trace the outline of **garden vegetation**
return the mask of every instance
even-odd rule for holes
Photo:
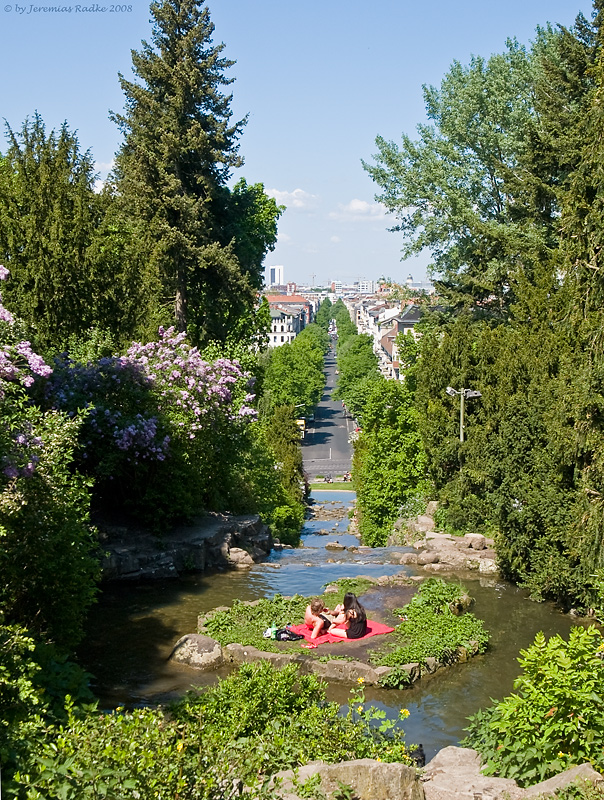
[[[324,698],[322,685],[289,669],[277,674],[265,666],[246,668],[205,695],[187,698],[172,709],[101,714],[92,706],[85,675],[67,658],[82,637],[84,617],[95,597],[100,558],[96,528],[101,512],[163,528],[204,511],[258,512],[282,540],[296,544],[302,522],[304,486],[296,418],[309,412],[321,396],[330,318],[338,322],[338,395],[360,423],[353,468],[363,540],[383,545],[397,516],[430,494],[440,500],[440,523],[450,531],[481,530],[496,537],[500,568],[506,576],[530,588],[533,595],[596,610],[604,609],[604,425],[602,309],[604,2],[596,0],[591,21],[580,15],[572,28],[541,28],[527,49],[511,39],[503,53],[452,66],[438,87],[424,87],[429,123],[397,144],[379,137],[373,164],[365,164],[411,253],[432,251],[439,306],[425,309],[420,342],[399,340],[405,381],[396,385],[381,378],[370,338],[358,335],[343,303],[324,304],[316,322],[291,344],[266,353],[267,303],[257,304],[264,256],[275,246],[280,208],[259,184],[231,180],[246,119],[232,121],[229,68],[203,0],[153,2],[151,41],[132,53],[134,81],[120,77],[126,108],[112,115],[124,135],[111,176],[97,194],[91,156],[66,124],[48,134],[38,114],[8,133],[8,147],[0,157],[0,502],[0,749],[4,792],[10,797],[51,798],[129,796],[229,797],[233,774],[251,785],[276,770],[317,757],[317,741],[325,741],[325,759],[371,756],[405,759],[404,741],[385,722],[378,728],[358,694],[345,717]],[[601,643],[595,630],[574,632],[569,643],[539,639],[523,656],[517,694],[473,720],[470,736],[493,770],[529,782],[585,757],[601,764]],[[419,636],[429,616],[445,661],[458,644],[484,646],[485,635],[465,614],[456,621],[419,599],[408,608],[389,659],[427,658],[437,644]],[[467,437],[458,441],[459,403],[446,394],[446,387],[478,389],[483,397],[467,408]]]

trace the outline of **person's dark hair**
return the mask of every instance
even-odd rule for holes
[[[355,618],[360,621],[367,620],[366,612],[363,606],[359,601],[356,595],[351,592],[347,592],[344,597],[343,605],[344,607],[344,612],[348,614],[349,610],[353,610],[355,614]]]

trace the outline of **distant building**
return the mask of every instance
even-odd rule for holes
[[[405,282],[406,287],[413,291],[419,292],[423,292],[427,294],[434,294],[435,290],[432,282],[428,281],[422,281],[414,282],[412,275],[409,274]]]
[[[276,265],[268,268],[268,285],[271,287],[284,285],[284,265]]]
[[[289,309],[271,306],[270,310],[271,320],[271,331],[269,335],[269,347],[277,347],[287,343],[291,343],[304,327],[304,316],[300,309]]]
[[[292,342],[295,338],[313,318],[313,306],[309,300],[299,294],[285,295],[280,294],[276,295],[266,295],[266,299],[269,304],[271,317],[271,331],[269,335],[269,346],[273,347]]]

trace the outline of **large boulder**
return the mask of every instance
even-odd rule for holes
[[[313,661],[307,665],[312,667],[312,672],[327,680],[351,683],[357,682],[361,679],[366,684],[372,685],[378,683],[379,678],[375,669],[368,664],[358,661],[348,661],[337,659],[331,659],[325,662]]]
[[[437,564],[441,558],[439,553],[432,550],[421,552],[417,557],[417,564],[423,566],[430,564]]]
[[[306,660],[303,656],[298,654],[278,653],[262,651],[255,647],[251,646],[245,646],[237,643],[227,644],[224,650],[224,659],[236,664],[253,663],[261,661],[269,661],[276,668],[281,668],[294,661],[298,662],[301,664]]]
[[[228,551],[228,563],[231,568],[240,569],[247,569],[253,566],[255,562],[251,554],[242,548],[232,547]]]
[[[479,754],[474,750],[450,746],[443,749],[427,764],[422,778],[425,800],[474,800],[478,797],[483,798],[508,798],[508,800],[519,800],[522,796],[523,792],[512,779],[496,778],[482,775],[480,771],[481,765]]]
[[[558,791],[564,789],[573,784],[579,784],[586,782],[597,785],[601,788],[604,781],[604,777],[599,773],[595,771],[589,762],[573,767],[547,780],[529,787],[525,791],[525,797],[530,798],[536,797],[540,795],[552,795]]]
[[[275,778],[281,780],[279,793],[286,800],[297,800],[296,786],[319,774],[321,780],[320,785],[321,791],[329,796],[333,792],[340,789],[340,784],[351,786],[353,796],[359,800],[423,800],[421,787],[417,779],[415,769],[407,765],[396,763],[384,763],[369,758],[332,764],[317,762],[300,767],[297,771],[297,775],[291,770],[278,773]]]
[[[483,550],[486,546],[485,539],[484,535],[475,533],[466,533],[463,540],[469,548],[476,550]]]
[[[224,660],[221,645],[216,641],[210,637],[198,634],[187,634],[179,639],[175,645],[170,657],[174,661],[185,664],[193,668],[204,671],[216,669],[217,667],[221,666]]]

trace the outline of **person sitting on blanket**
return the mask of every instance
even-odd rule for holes
[[[306,609],[305,616],[305,622],[308,627],[312,629],[311,640],[326,633],[334,623],[342,622],[346,620],[343,614],[343,605],[337,605],[333,612],[326,608],[321,598],[318,597],[313,599]]]
[[[343,613],[345,624],[344,628],[330,626],[329,633],[338,637],[350,639],[358,639],[364,637],[367,631],[367,620],[366,611],[354,593],[349,592],[344,596]],[[339,623],[340,618],[337,618],[334,622]]]

